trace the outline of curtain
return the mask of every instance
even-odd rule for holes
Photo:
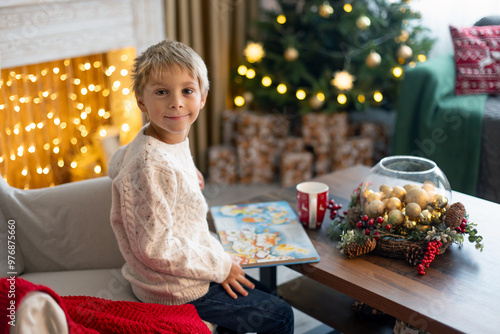
[[[190,46],[204,59],[208,69],[210,84],[210,89],[206,105],[190,132],[189,138],[194,159],[199,169],[205,173],[207,169],[207,153],[209,147],[220,143],[221,139],[221,115],[224,110],[232,105],[230,90],[230,69],[243,60],[243,52],[249,33],[258,14],[259,1],[255,0],[164,0],[165,16],[165,29],[166,37],[182,42]]]

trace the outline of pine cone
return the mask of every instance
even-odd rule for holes
[[[351,258],[365,254],[370,252],[375,248],[376,244],[376,240],[374,240],[366,239],[364,244],[359,244],[355,242],[352,242],[346,245],[343,250],[345,255],[346,255],[350,258]]]
[[[417,245],[417,244],[413,244],[409,246],[408,247],[405,253],[405,256],[408,263],[413,266],[417,265],[421,262],[425,255],[424,249]]]
[[[354,227],[356,224],[361,218],[361,209],[358,207],[352,207],[350,208],[349,208],[347,213],[346,216],[347,221],[349,225]]]
[[[461,225],[462,220],[464,217],[466,212],[465,207],[462,203],[458,202],[454,203],[454,205],[453,203],[447,211],[444,221],[446,226],[452,228],[450,229],[454,229]]]

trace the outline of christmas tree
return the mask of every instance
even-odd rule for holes
[[[341,1],[309,0],[304,1],[278,0],[274,9],[264,11],[262,19],[257,22],[257,36],[249,36],[245,54],[245,61],[232,73],[234,80],[233,90],[234,105],[259,110],[286,110],[303,114],[314,111],[364,110],[373,106],[392,110],[397,100],[399,85],[404,75],[405,66],[413,66],[418,62],[424,61],[434,41],[427,36],[427,29],[421,26],[419,13],[412,11],[410,0],[347,0]]]

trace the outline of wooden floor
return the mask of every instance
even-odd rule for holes
[[[221,185],[207,184],[204,191],[209,206],[216,206],[231,203],[236,203],[239,201],[275,190],[279,188],[279,184],[261,185]],[[295,324],[295,334],[338,334],[342,333],[322,322],[311,317],[305,313],[294,308]],[[302,275],[284,266],[279,266],[277,271],[278,285],[286,284],[302,277]],[[259,269],[246,269],[247,274],[259,280]],[[331,316],[344,316],[350,309],[350,305],[345,304],[346,313],[333,315]],[[324,322],[329,322],[325,316]],[[293,306],[293,300],[289,303]]]

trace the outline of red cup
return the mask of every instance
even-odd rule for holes
[[[304,227],[311,229],[318,229],[321,227],[327,208],[328,194],[329,186],[320,182],[314,182],[310,181],[301,183],[296,186],[297,194],[297,208],[300,220]]]

